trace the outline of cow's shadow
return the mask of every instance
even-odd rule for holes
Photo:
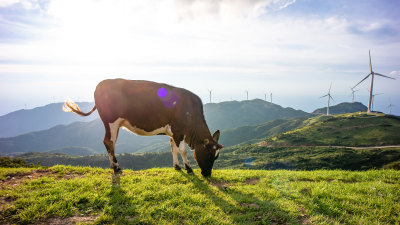
[[[104,211],[104,215],[109,215],[102,219],[104,220],[99,223],[110,224],[135,224],[136,215],[137,215],[136,209],[136,205],[134,203],[132,196],[128,196],[125,190],[120,186],[120,182],[121,174],[116,175],[112,173],[111,187],[110,191],[107,197],[108,197],[109,201],[107,205],[105,206]]]
[[[226,218],[226,222],[236,224],[246,223],[255,224],[297,224],[301,218],[298,218],[290,212],[284,209],[272,200],[264,200],[271,198],[265,197],[261,198],[255,195],[253,191],[245,191],[237,185],[243,185],[241,184],[224,183],[214,178],[203,178],[196,175],[190,175],[182,171],[178,172],[191,183],[192,183],[197,192],[209,200],[222,214],[215,217],[221,217]],[[104,210],[104,214],[110,216],[103,221],[104,223],[127,224],[133,224],[140,223],[140,216],[138,217],[137,207],[132,195],[128,195],[124,189],[119,185],[113,184],[109,193],[109,202]],[[113,177],[114,183],[118,178]],[[216,222],[221,218],[216,218]],[[254,187],[247,186],[251,189]]]
[[[276,203],[270,200],[263,200],[251,193],[246,193],[235,187],[235,185],[230,186],[228,183],[221,182],[211,178],[200,178],[195,175],[190,175],[183,173],[183,176],[187,178],[203,195],[212,201],[215,206],[219,208],[231,219],[233,223],[244,223],[242,222],[261,224],[267,223],[284,224],[295,224],[300,222],[288,211],[284,209]]]

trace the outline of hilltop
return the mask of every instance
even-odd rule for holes
[[[194,170],[195,175],[189,175],[184,172],[171,169],[155,169],[140,171],[125,170],[121,177],[112,177],[111,171],[97,168],[61,166],[48,168],[0,168],[0,180],[1,184],[0,197],[0,224],[73,224],[77,223],[102,224],[396,224],[400,222],[398,214],[400,210],[400,172],[391,170],[372,170],[364,172],[334,171],[308,171],[214,170],[212,178],[203,178],[198,169]],[[113,181],[119,180],[120,185],[111,185]]]
[[[289,107],[285,108],[279,105],[258,99],[242,101],[230,101],[218,103],[209,103],[204,105],[204,112],[207,123],[209,126],[210,130],[214,130],[218,129],[223,130],[244,126],[255,125],[278,119],[292,118],[309,116],[310,114],[300,110],[296,110]]]
[[[336,105],[332,106],[329,107],[330,114],[341,114],[358,112],[363,111],[367,111],[368,108],[364,105],[362,103],[358,102],[350,103],[346,102],[344,103],[340,103]],[[327,111],[327,107],[323,107],[315,110],[311,113],[320,114],[326,114]]]

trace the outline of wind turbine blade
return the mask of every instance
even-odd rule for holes
[[[370,49],[369,51],[369,58],[370,70],[371,74],[372,72],[372,67],[371,58]]]
[[[335,102],[336,102],[330,95],[329,97]]]
[[[379,73],[373,73],[376,75],[384,77],[395,80],[396,79],[385,75],[383,75]]]
[[[332,83],[331,81],[330,87],[328,92],[329,94],[331,89]]]
[[[364,81],[365,80],[372,74],[370,72],[367,76],[358,83],[352,88],[354,88]]]
[[[321,98],[328,96],[328,94],[325,95],[320,97]]]

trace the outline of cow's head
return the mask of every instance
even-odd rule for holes
[[[213,135],[213,140],[205,139],[203,142],[195,151],[194,155],[197,162],[197,163],[201,169],[201,174],[204,176],[210,176],[211,174],[213,165],[215,160],[218,158],[220,149],[224,147],[218,143],[218,140],[220,135],[220,131],[218,129]]]

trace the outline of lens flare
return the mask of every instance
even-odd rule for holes
[[[161,88],[157,90],[157,94],[160,98],[163,104],[169,108],[173,108],[177,106],[179,102],[179,96],[173,91],[169,91],[164,88]]]
[[[157,93],[159,97],[164,98],[167,94],[167,90],[164,88],[160,88]]]

